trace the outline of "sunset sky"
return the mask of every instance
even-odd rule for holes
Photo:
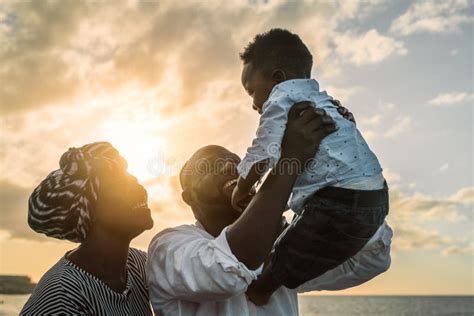
[[[140,179],[148,190],[155,227],[134,240],[133,245],[144,250],[155,233],[167,227],[193,222],[192,214],[181,200],[177,174],[182,163],[200,146],[219,143],[242,156],[257,128],[258,117],[240,83],[241,62],[238,54],[255,34],[277,27],[286,28],[300,35],[314,55],[315,63],[312,74],[326,90],[354,113],[360,129],[381,162],[391,190],[391,208],[388,220],[394,231],[392,265],[389,271],[364,285],[338,294],[474,294],[473,83],[473,38],[474,6],[471,0],[417,1],[364,0],[317,1],[210,1],[0,1],[0,50],[1,158],[0,274],[26,274],[36,280],[74,244],[51,239],[35,233],[27,225],[27,200],[34,187],[52,170],[57,169],[60,155],[70,147],[103,140],[111,141],[129,162],[129,171]]]

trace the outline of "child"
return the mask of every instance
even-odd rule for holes
[[[292,222],[276,242],[270,263],[262,274],[262,279],[267,279],[265,289],[268,296],[281,285],[291,288],[295,288],[306,282],[319,276],[341,264],[359,251],[378,229],[388,212],[388,189],[382,174],[382,169],[375,155],[370,149],[353,122],[345,119],[339,114],[331,96],[324,91],[320,91],[318,81],[311,79],[312,55],[298,36],[282,29],[274,29],[256,36],[240,56],[244,64],[241,81],[246,91],[253,99],[253,108],[261,115],[256,137],[238,168],[240,176],[232,196],[232,205],[240,210],[243,202],[249,195],[250,191],[263,174],[276,164],[280,157],[280,146],[285,129],[289,110],[295,102],[309,101],[332,117],[339,129],[323,139],[314,159],[298,177],[294,185],[289,206],[296,214]]]

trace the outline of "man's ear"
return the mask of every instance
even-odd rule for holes
[[[287,80],[287,76],[284,70],[280,69],[275,69],[274,71],[273,69],[271,76],[272,80],[276,82],[277,84],[282,82],[286,80]]]
[[[190,206],[191,206],[192,202],[192,195],[190,191],[188,190],[184,190],[182,193],[182,198],[184,202]]]

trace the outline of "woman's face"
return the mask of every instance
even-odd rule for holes
[[[125,171],[116,171],[98,175],[100,180],[100,187],[98,191],[98,198],[95,213],[95,220],[94,224],[101,226],[109,231],[128,238],[134,238],[144,231],[153,227],[153,221],[151,217],[151,212],[148,206],[148,198],[147,193],[144,187],[138,183],[137,179]]]

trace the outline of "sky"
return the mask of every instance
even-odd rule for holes
[[[30,275],[35,282],[68,250],[76,247],[73,243],[51,239],[35,233],[27,225],[27,198],[34,188],[50,171],[58,168],[59,158],[67,149],[96,141],[110,141],[129,162],[129,170],[147,187],[155,226],[134,240],[132,245],[145,250],[151,238],[163,228],[194,222],[191,211],[181,200],[177,174],[182,163],[199,147],[210,144],[220,144],[242,156],[256,130],[258,118],[240,82],[241,63],[238,54],[255,35],[276,27],[286,28],[300,35],[313,54],[315,62],[312,75],[325,90],[353,112],[360,130],[381,162],[390,187],[391,205],[388,221],[394,231],[391,269],[363,286],[335,293],[347,295],[441,295],[474,294],[473,130],[473,37],[474,5],[470,0],[418,1],[359,0],[321,1],[212,1],[67,1],[0,1],[0,138],[0,274]]]

